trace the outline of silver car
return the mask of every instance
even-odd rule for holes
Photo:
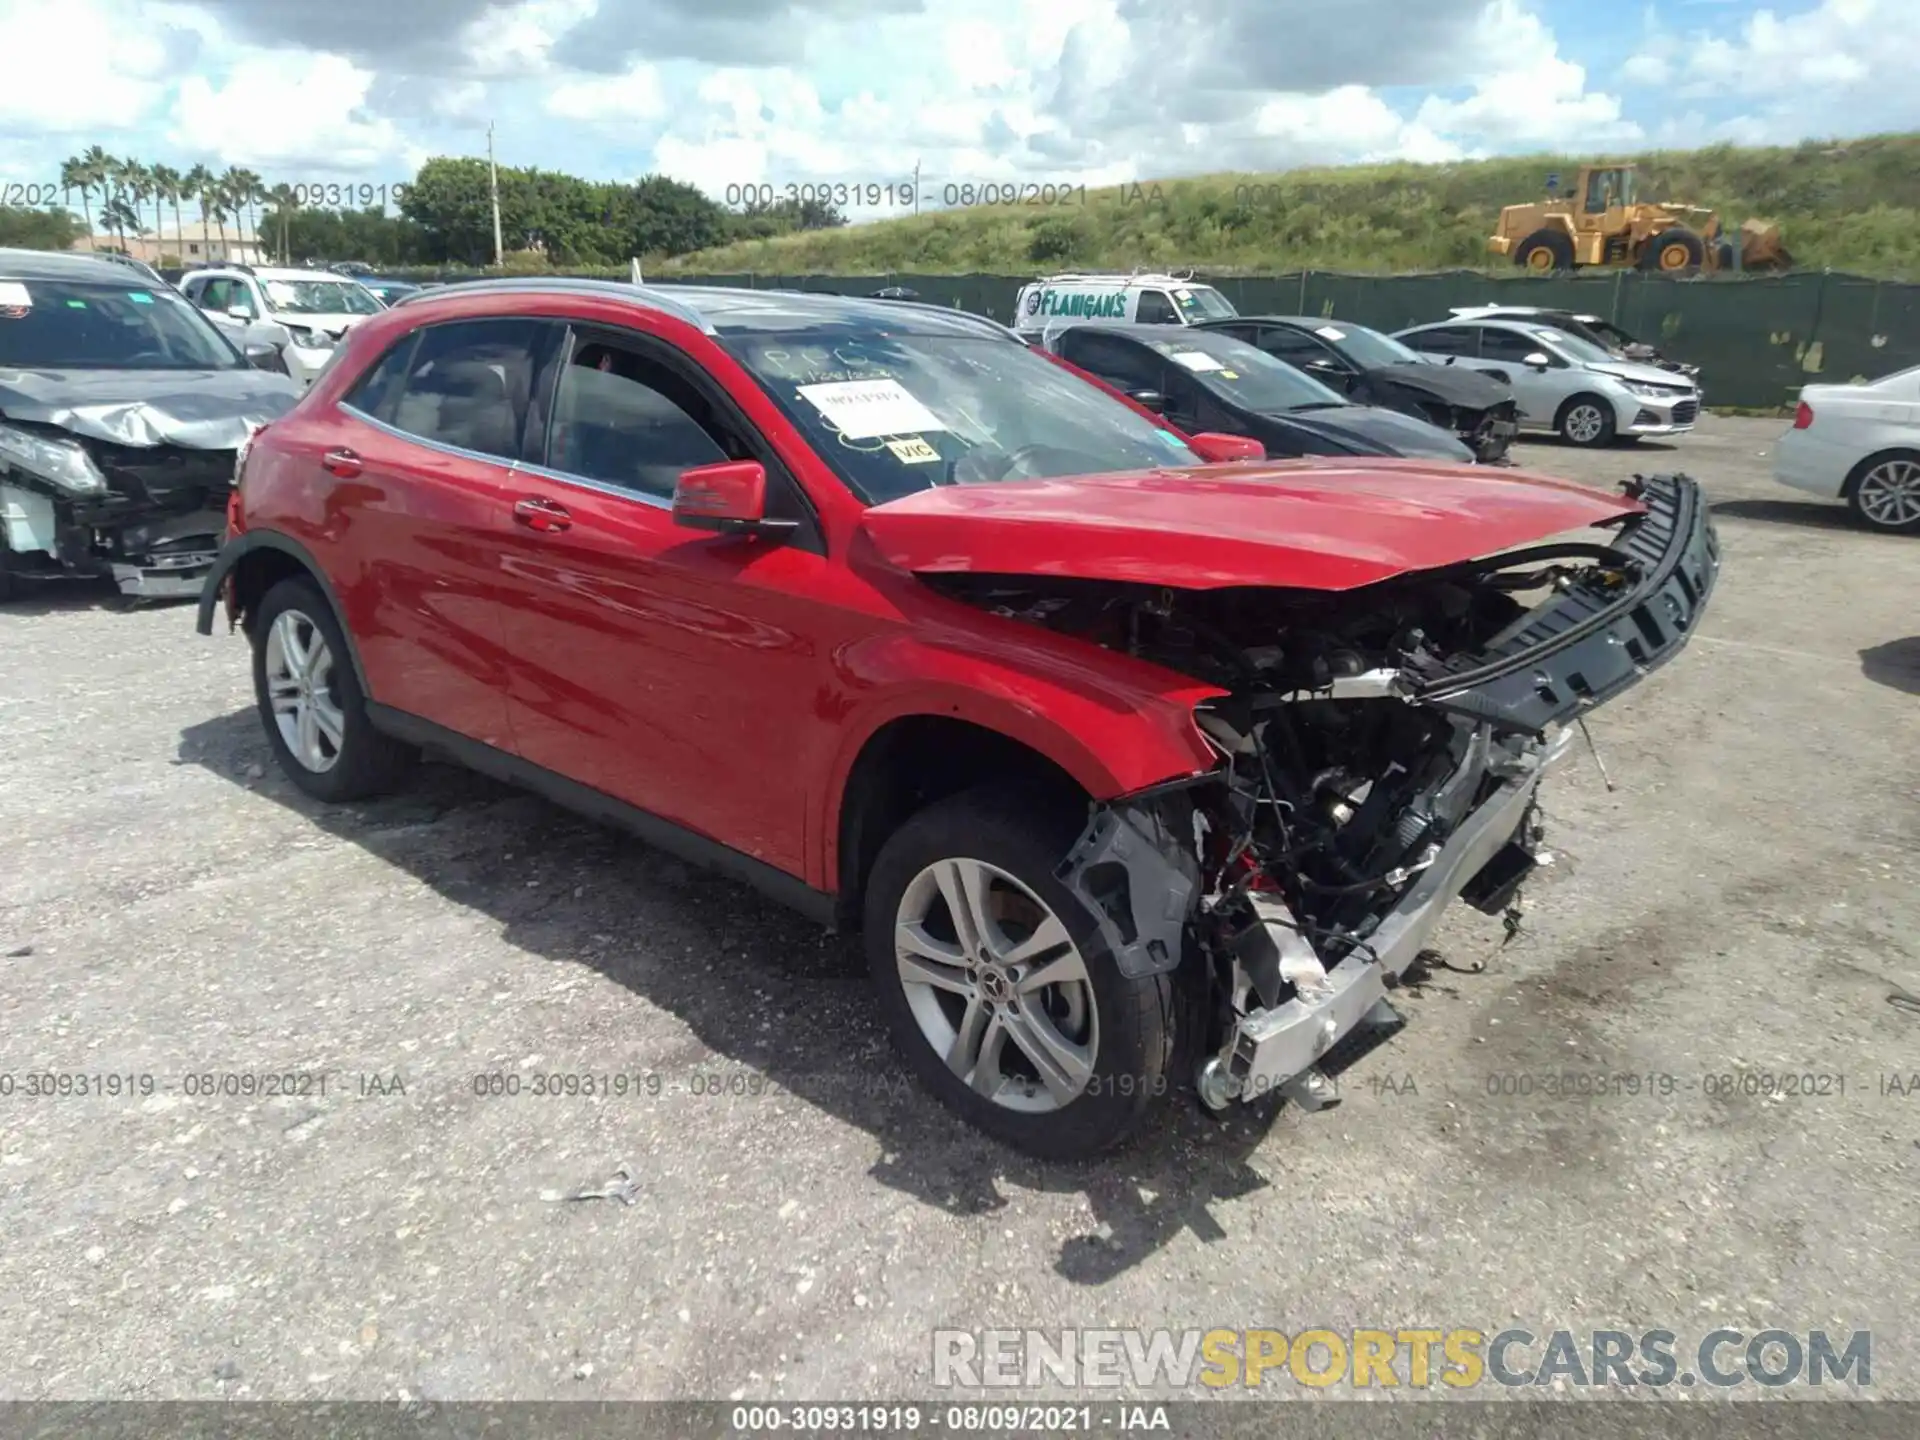
[[[1575,445],[1597,447],[1621,438],[1676,435],[1692,430],[1701,407],[1698,387],[1688,378],[1658,367],[1619,359],[1600,347],[1562,329],[1516,320],[1458,320],[1413,327],[1395,337],[1433,363],[1455,365],[1491,372],[1510,383],[1519,405],[1521,429],[1556,432]]]

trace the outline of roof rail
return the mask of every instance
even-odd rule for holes
[[[692,325],[708,335],[717,333],[714,326],[697,308],[652,286],[636,286],[627,281],[545,276],[495,277],[451,283],[402,297],[393,308],[440,298],[450,293],[529,293],[605,295],[632,300]]]

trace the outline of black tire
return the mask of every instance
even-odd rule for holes
[[[1735,268],[1738,252],[1733,242],[1725,237],[1715,241],[1714,254],[1717,268],[1723,271],[1731,271]]]
[[[1574,252],[1571,238],[1561,230],[1544,229],[1527,236],[1515,251],[1515,264],[1519,267],[1543,273],[1574,269]]]
[[[1895,450],[1877,453],[1860,462],[1849,475],[1842,488],[1842,493],[1855,519],[1865,527],[1881,534],[1920,534],[1920,517],[1902,520],[1891,518],[1877,518],[1862,501],[1862,483],[1870,475],[1886,474],[1889,482],[1897,475],[1912,476],[1912,467],[1920,466],[1920,452]]]
[[[6,604],[15,594],[15,583],[9,562],[10,548],[5,535],[0,532],[0,604]]]
[[[1672,227],[1658,235],[1648,244],[1641,257],[1641,268],[1650,272],[1669,274],[1685,274],[1697,272],[1704,262],[1706,253],[1704,243],[1698,235],[1682,227]]]
[[[1120,973],[1091,913],[1053,873],[1084,825],[1084,811],[989,786],[940,801],[912,816],[882,847],[867,881],[863,928],[870,973],[896,1046],[923,1084],[961,1117],[1000,1141],[1040,1159],[1081,1160],[1117,1145],[1133,1132],[1156,1101],[1176,1088],[1172,1072],[1175,1036],[1173,975],[1129,979]],[[1091,1078],[1071,1102],[1038,1114],[1014,1110],[975,1092],[935,1049],[916,1018],[901,978],[895,943],[897,916],[910,886],[925,869],[946,858],[984,861],[1018,880],[1058,916],[1085,963],[1097,1028]]]
[[[1617,422],[1613,404],[1602,396],[1582,392],[1568,399],[1555,417],[1555,429],[1568,443],[1585,448],[1600,448],[1611,444],[1616,437]],[[1596,410],[1600,419],[1597,427],[1590,427],[1582,421],[1582,411]]]
[[[374,797],[399,788],[418,759],[418,751],[376,730],[368,716],[365,699],[354,671],[344,631],[326,598],[310,579],[296,577],[279,581],[265,596],[251,626],[256,700],[264,731],[282,771],[306,793],[325,802],[338,803]],[[330,767],[316,770],[301,762],[289,747],[271,705],[267,672],[269,638],[278,619],[290,613],[301,615],[324,640],[333,660],[325,689],[342,718],[342,738]]]

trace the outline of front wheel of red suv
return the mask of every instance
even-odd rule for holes
[[[1052,872],[1080,831],[1072,807],[1042,808],[1006,792],[979,789],[938,803],[912,817],[885,843],[868,880],[863,930],[870,970],[896,1044],[923,1083],[960,1116],[1018,1150],[1046,1159],[1083,1159],[1121,1142],[1172,1084],[1173,980],[1168,974],[1135,979],[1119,973],[1093,915]]]
[[[355,673],[345,637],[329,603],[311,581],[292,577],[275,585],[264,598],[252,626],[256,698],[264,729],[281,769],[304,791],[322,801],[343,802],[384,794],[400,785],[418,752],[373,728]]]

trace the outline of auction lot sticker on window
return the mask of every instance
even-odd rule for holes
[[[798,394],[814,407],[848,439],[863,439],[944,431],[947,427],[929,410],[893,379],[836,382],[798,387]]]

